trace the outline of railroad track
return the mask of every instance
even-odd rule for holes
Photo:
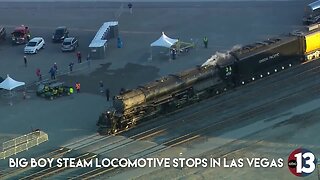
[[[82,148],[85,147],[84,142],[88,142],[88,140],[91,144],[96,142],[97,141],[108,138],[109,137],[103,137],[97,134],[94,134],[76,141],[70,143],[65,145],[62,147],[54,150],[50,152],[36,158],[36,160],[40,159],[41,158],[60,158],[74,150],[77,150]],[[1,174],[0,179],[7,179],[17,175],[25,172],[31,169],[36,172],[44,169],[39,168],[32,168],[29,166],[23,168],[21,167],[19,168],[9,169],[9,171],[3,171],[2,176]]]
[[[66,145],[63,145],[63,147],[74,150],[78,150],[93,144],[107,139],[113,136],[102,136],[98,134],[95,134],[90,136],[79,140]]]
[[[267,127],[257,132],[250,134],[239,139],[234,140],[223,145],[219,147],[200,154],[196,156],[188,157],[191,158],[196,158],[194,157],[201,158],[227,158],[227,162],[228,160],[228,156],[230,159],[234,159],[238,157],[247,157],[242,155],[242,153],[246,153],[251,150],[261,147],[265,146],[266,142],[269,146],[269,148],[273,147],[272,149],[274,149],[273,145],[278,145],[280,144],[268,141],[266,141],[265,137],[257,138],[257,134],[271,129],[274,126],[268,127]],[[300,146],[301,145],[295,144],[290,144],[291,148],[299,148]],[[188,175],[188,173],[192,174],[196,174],[198,172],[190,172],[190,168],[186,169],[188,172],[183,176]],[[319,148],[319,146],[315,147],[310,145],[310,147],[315,148]],[[263,152],[263,157],[266,157],[265,152]],[[162,169],[158,170],[161,172]],[[261,153],[260,150],[259,153]],[[185,168],[180,168],[183,169]]]
[[[63,149],[65,153],[60,156],[47,156],[45,157],[55,158],[59,158],[66,154],[67,153],[71,153],[69,152],[79,150],[81,149],[97,142],[113,137],[114,136],[102,136],[94,134],[85,138],[78,140],[68,144],[64,145],[65,147],[59,149]],[[34,172],[27,175],[20,179],[40,179],[59,173],[68,169],[70,169],[70,167],[66,167],[63,163],[61,168],[56,165],[52,167],[38,168],[34,170]],[[128,142],[124,141],[121,141],[124,139],[119,139],[119,140],[111,142],[111,143],[104,145],[106,146],[117,145],[110,149],[110,151],[119,147],[124,146],[130,142],[130,139],[127,139]],[[98,155],[94,153],[84,153],[86,154],[81,154],[77,157],[75,158],[76,160],[75,161],[81,160],[82,161],[91,159],[96,157]],[[98,152],[98,149],[93,150]],[[52,153],[53,152],[49,153],[48,154],[48,155]],[[119,143],[120,141],[120,144],[116,144]]]
[[[156,146],[150,147],[150,149],[146,149],[143,151],[149,151],[148,155],[165,150],[166,149],[198,138],[212,128],[219,125],[229,122],[231,121],[225,120],[213,124],[204,128],[199,129],[167,141],[161,144]],[[127,145],[137,140],[142,140],[153,136],[163,132],[168,128],[172,128],[172,125],[180,121],[186,121],[185,117],[182,117],[157,127],[144,132],[133,135],[127,142],[115,146],[104,153],[108,152]],[[73,148],[75,150],[80,149],[94,143],[111,137],[109,136],[101,136],[96,134],[80,140],[64,145],[69,153]],[[43,178],[62,171],[69,168],[60,168],[54,167],[32,174],[26,177],[31,178]],[[85,178],[83,179],[91,178],[95,176],[103,174],[110,171],[115,168],[104,168],[102,169],[96,169],[92,171],[83,174],[71,179]],[[291,79],[296,78],[310,72],[320,69],[320,66],[318,66],[299,73],[286,79],[287,81]],[[212,112],[212,103],[207,107],[201,109],[207,112]],[[265,87],[275,87],[275,82],[274,81],[266,85]],[[258,109],[256,108],[241,115],[246,116],[251,113]],[[198,115],[204,111],[191,115],[194,117],[199,117]],[[274,103],[279,101],[291,97],[289,96],[273,102]],[[193,121],[195,118],[188,118],[188,121]],[[138,152],[132,156],[138,157],[139,152]],[[124,131],[116,133],[121,135]],[[219,106],[220,103],[216,103],[215,106]],[[295,93],[295,94],[299,94],[302,90]],[[281,79],[276,82],[284,81]],[[119,142],[113,142],[114,145]],[[250,90],[247,94],[251,94]],[[230,99],[230,101],[234,101],[234,99]],[[92,155],[93,158],[97,155]],[[314,73],[311,74],[307,76],[313,75]],[[264,103],[263,106],[267,106]],[[109,146],[110,144],[105,145]],[[188,117],[189,115],[185,115]]]
[[[178,124],[184,124],[194,120],[193,118],[185,118],[188,117],[192,117],[197,116],[204,111],[211,111],[213,115],[222,111],[221,106],[223,104],[234,104],[235,98],[229,98],[229,99],[221,101],[217,101],[219,102],[212,104],[207,105],[209,106],[201,106],[201,112],[199,111],[192,114],[188,114],[184,116],[179,116],[179,118],[173,119],[172,116],[170,122],[162,124],[159,126],[152,128],[140,133],[130,136],[128,137],[130,138],[138,140],[143,140],[162,133],[169,129],[176,128],[177,123]],[[298,78],[306,74],[311,72],[312,73],[308,75],[308,77],[313,76],[318,73],[320,73],[320,66],[316,66],[316,67],[307,70],[294,75],[295,76],[291,76],[285,80],[281,79],[278,81],[273,81],[265,86],[260,88],[265,90],[269,88],[271,89],[276,87],[278,82],[284,81],[283,86],[286,86],[286,84],[291,84],[289,81],[295,78]],[[265,93],[266,92],[262,90],[257,92],[251,91],[245,92],[241,95],[244,97],[249,95],[253,95],[257,96],[257,95]],[[237,96],[236,98],[243,98],[238,96]],[[217,108],[212,108],[212,106],[216,107]],[[212,98],[217,98],[217,96],[216,96]],[[210,100],[212,100],[211,97]],[[196,104],[192,105],[193,106]]]
[[[125,158],[129,158],[131,159],[144,157],[149,156],[155,153],[158,153],[165,150],[170,148],[198,138],[212,130],[212,127],[214,127],[218,125],[223,123],[227,123],[227,121],[232,121],[235,119],[233,118],[223,122],[219,122],[211,125],[205,128],[200,129],[191,133],[186,134],[177,138],[170,140],[158,146],[152,147],[144,150],[147,151],[151,151],[147,153],[146,154],[145,152],[143,156],[138,156],[136,155],[141,153],[139,152],[129,157],[122,157]],[[75,177],[69,179],[90,179],[109,172],[119,168],[113,167],[109,167],[111,168],[97,168],[93,170]],[[240,151],[246,148],[247,147],[241,147],[243,148],[233,150],[228,152],[223,155],[225,156],[229,155],[228,154]],[[238,141],[239,140],[235,140],[225,145],[225,147],[226,147]],[[257,143],[262,141],[258,140],[254,142]],[[247,142],[247,144],[252,144],[252,142]],[[250,112],[246,112],[249,113],[250,115]],[[154,148],[157,147],[159,148]]]
[[[151,124],[156,122],[161,118],[161,122],[163,122],[163,119],[170,118],[170,122],[166,123],[163,123],[160,125],[155,127],[149,128],[148,127],[146,131],[131,134],[131,132],[138,129],[135,127],[123,130],[116,133],[113,135],[122,135],[127,136],[134,139],[141,140],[145,139],[149,136],[150,137],[161,133],[165,131],[164,128],[168,128],[167,127],[171,128],[174,127],[170,125],[172,125],[185,120],[184,118],[177,118],[173,120],[172,119],[171,115],[173,115],[179,112],[186,110],[186,109],[196,105],[198,103],[195,103],[190,106],[183,107],[175,111],[168,113],[165,115],[161,115],[158,117],[151,119],[146,122],[142,123],[137,126],[140,130],[141,129],[145,126],[149,126]],[[276,72],[277,74],[286,73],[289,77],[285,80],[289,80],[293,78],[296,78],[316,69],[320,69],[320,66],[313,67],[304,71],[300,72],[297,74],[294,73],[295,70],[300,70],[304,68],[306,68],[306,66],[316,62],[317,61],[310,61],[297,66],[289,67],[291,71],[288,71],[284,70]],[[235,90],[243,88],[254,85],[254,84],[262,81],[259,81],[263,79],[263,80],[274,77],[274,76],[271,74],[263,78],[259,79],[258,79],[245,86],[237,87]],[[272,87],[270,86],[275,87],[275,83],[282,81],[285,81],[281,78],[277,80],[268,83],[262,88]],[[235,100],[231,98],[223,102],[219,101],[215,104],[211,104],[203,108],[209,108],[213,105],[219,105],[226,102],[226,101],[231,102]],[[214,98],[217,98],[226,94],[227,93],[223,93],[216,95],[206,100],[200,101],[204,103],[210,101]],[[247,95],[253,92],[251,91],[247,92],[244,92],[243,95]],[[289,76],[290,74],[293,74],[293,76]],[[164,129],[159,129],[162,128]]]
[[[155,128],[149,128],[146,131],[137,133],[137,134],[141,134],[139,135],[130,135],[130,131],[128,136],[134,136],[136,140],[137,139],[141,139],[139,138],[145,136],[144,134],[158,134],[164,131],[159,131],[155,130],[161,127],[165,127],[169,125],[174,124],[178,121],[179,121],[183,118],[178,118],[174,120],[172,120],[171,115],[173,115],[177,113],[185,110],[191,107],[196,105],[198,103],[195,103],[189,106],[183,107],[172,112],[168,113],[165,115],[160,115],[160,116],[147,121],[148,123],[145,122],[138,125],[139,129],[143,128],[143,126],[147,126],[153,123],[158,121],[160,117],[162,119],[161,122],[163,122],[163,119],[170,118],[170,122],[168,123],[163,124],[163,123]],[[299,65],[297,66],[290,67],[290,71],[278,71],[277,74],[286,73],[289,75],[295,70],[305,68],[306,65],[316,62],[314,61],[305,64],[305,66]],[[258,82],[262,82],[259,80],[264,79],[264,80],[273,77],[271,74],[269,76],[259,79],[255,80],[255,81],[250,83],[249,85],[238,87],[235,90],[243,88],[247,88],[245,87],[250,86]],[[226,94],[227,93],[221,93],[219,94],[211,97],[205,100],[200,101],[204,103],[206,102],[211,101],[212,101],[214,97],[215,99]],[[283,81],[283,79],[279,79],[278,81],[272,81],[266,84],[267,83],[263,84],[267,86],[264,87],[267,87],[276,83],[280,81]],[[127,134],[122,134],[130,130],[132,130],[133,131],[137,129],[134,127],[132,128],[128,129],[117,133],[116,134],[126,135]],[[309,70],[302,72],[298,74],[294,74],[294,76],[290,76],[287,80],[292,78],[293,77],[297,77],[302,75],[308,71]],[[318,66],[308,70],[317,69],[320,68],[320,66]],[[249,94],[251,92],[245,92],[243,95]],[[218,102],[213,105],[221,104],[220,100],[219,102]],[[233,99],[230,99],[226,101],[233,101]],[[208,105],[212,107],[213,104]]]
[[[283,121],[280,121],[261,129],[257,131],[244,136],[238,139],[233,140],[211,150],[196,156],[198,158],[210,157],[211,158],[219,158],[224,157],[226,158],[232,154],[242,152],[247,149],[254,146],[264,142],[264,139],[257,139],[253,138],[254,140],[247,141],[246,139],[253,139],[249,137],[255,137],[255,135],[262,132],[274,127],[275,126],[279,124],[283,123]],[[190,134],[186,134],[184,137],[183,135],[179,141],[179,138],[171,140],[171,142],[166,142],[170,144],[168,145],[174,146],[187,142],[188,142],[190,138],[192,140],[197,138],[210,132],[206,131],[208,130],[213,130],[208,127],[209,128],[204,128],[197,130],[200,132],[195,135]],[[320,85],[315,85],[317,86],[312,86],[312,92],[308,92],[310,93],[314,93],[319,92]],[[283,98],[283,99],[278,101],[282,101],[289,98],[289,95],[287,98]],[[296,93],[291,96],[294,96],[300,93]],[[238,118],[234,117],[233,119],[235,120]],[[307,88],[304,89],[308,89],[308,86]],[[94,177],[93,175],[92,178]]]
[[[0,176],[0,179],[7,179],[17,175],[18,174],[22,173],[31,169],[31,167],[29,166],[25,167],[21,167],[12,169],[8,169],[11,171],[5,171],[4,170],[3,175]],[[62,147],[62,148],[57,149],[48,153],[37,158],[35,159],[37,160],[41,158],[57,158],[61,157],[65,154],[71,151],[70,150],[70,149]]]
[[[35,173],[30,175],[23,178],[21,178],[21,180],[38,179],[42,179],[49,176],[54,174],[65,170],[71,167],[64,163],[64,161],[63,160],[62,167],[59,167],[56,165],[52,167],[46,168]],[[91,159],[97,156],[95,155],[97,154],[89,153],[85,153],[75,158],[75,160],[76,162],[80,160],[82,161]]]
[[[154,153],[162,151],[169,148],[192,140],[197,138],[201,136],[201,134],[205,133],[212,128],[223,123],[226,123],[233,120],[235,118],[231,118],[231,119],[223,121],[220,121],[204,128],[202,128],[192,132],[168,141],[162,144],[145,149],[142,151],[148,151],[150,152],[144,155],[150,155]],[[104,154],[122,147],[135,142],[135,141],[144,139],[151,136],[163,131],[164,130],[159,130],[155,132],[157,133],[152,132],[156,129],[151,129],[151,130],[132,136],[124,141],[119,140],[119,141],[114,141],[102,147],[108,147],[114,145],[116,145],[112,147],[107,150],[103,150],[97,154]],[[85,179],[100,175],[110,171],[117,168],[97,168],[92,171],[85,173],[84,174],[70,179]],[[261,107],[253,109],[252,110],[239,115],[237,116],[244,116],[248,117],[248,115],[252,114],[252,112],[256,111]],[[295,95],[299,94],[300,91],[293,94],[291,94],[291,95],[270,103],[271,104],[277,103],[277,102]],[[136,156],[142,152],[138,152],[135,154],[131,156],[139,157],[140,156]],[[208,109],[207,111],[212,111],[212,109]],[[116,144],[120,141],[121,141],[121,144]],[[198,114],[196,114],[195,117],[198,117]],[[263,104],[264,107],[267,104]],[[200,112],[198,113],[202,113],[204,112]],[[137,138],[134,140],[132,139]]]
[[[155,147],[162,147],[153,151],[146,153],[142,156],[137,156],[140,152],[130,156],[129,158],[136,157],[134,158],[145,157],[153,154],[167,149],[196,139],[212,131],[212,128],[219,126],[227,125],[228,123],[233,122],[239,121],[238,117],[245,117],[249,119],[255,116],[255,112],[260,112],[265,109],[266,105],[272,107],[279,102],[284,101],[290,98],[301,95],[302,92],[306,92],[306,88],[310,91],[311,88],[316,93],[320,86],[316,85],[311,85],[300,90],[283,97],[274,101],[269,102],[245,112],[236,115],[227,119],[213,123],[205,127],[191,132],[178,137],[167,141],[159,145],[145,150],[155,149]],[[109,168],[98,168],[75,177],[69,179],[90,179],[106,173],[118,168],[111,167]],[[241,149],[237,149],[224,154],[225,156],[231,153],[242,150]],[[145,139],[141,136],[143,135],[139,134],[134,137],[138,137],[137,140]],[[152,132],[148,131],[149,134],[145,135],[147,137],[151,137],[149,136],[157,133]],[[230,145],[234,143],[239,140],[235,140],[225,145],[225,147]],[[260,142],[262,140],[258,140],[254,143]],[[209,109],[206,111],[211,112],[211,110]],[[312,70],[319,69],[319,67]],[[198,113],[203,113],[202,111]],[[303,74],[298,74],[301,75]]]
[[[260,110],[264,110],[266,106],[274,107],[274,105],[279,103],[280,102],[299,95],[304,96],[300,94],[305,91],[307,89],[309,89],[308,93],[312,87],[313,92],[317,92],[320,87],[320,85],[315,85],[317,86],[309,86],[302,90],[276,100],[267,103],[252,109],[248,111],[246,111],[221,121],[216,122],[206,126],[206,127],[196,130],[184,135],[171,140],[166,142],[165,143],[166,146],[175,146],[191,140],[198,138],[202,135],[204,135],[211,131],[213,127],[230,124],[228,123],[233,122],[241,121],[243,119],[240,117],[244,117],[247,119],[254,118],[252,117],[256,116],[256,112],[263,112]],[[210,110],[206,112],[211,112]]]
[[[218,124],[227,122],[228,120],[225,121],[216,123],[215,123],[210,126],[198,130],[191,133],[189,133],[174,139],[172,139],[159,145],[151,147],[147,149],[144,149],[144,151],[149,151],[151,152],[146,155],[151,155],[152,153],[159,152],[166,149],[192,140],[197,138],[201,136],[200,134],[206,132],[205,130],[209,130],[213,127],[218,125]],[[108,149],[107,151],[103,150],[97,154],[104,154],[108,152],[112,151],[118,148],[123,147],[136,141],[139,140],[146,138],[163,131],[163,130],[158,131],[157,130],[155,134],[153,129],[150,130],[130,137],[130,139],[125,139],[127,140],[121,143],[123,144],[118,144],[118,145]],[[110,171],[117,168],[98,168],[86,173],[84,173],[84,174],[70,179],[82,179],[91,178]],[[141,154],[138,151],[137,153],[131,156],[131,157],[135,156],[134,157],[138,158],[137,154]],[[248,112],[245,112],[245,114],[250,114],[251,112],[256,110],[254,109]],[[107,144],[104,146],[108,146],[118,142],[114,142],[111,144]],[[196,114],[195,117],[199,117]],[[154,150],[155,151],[151,151],[149,150]],[[134,140],[132,139],[137,138]]]

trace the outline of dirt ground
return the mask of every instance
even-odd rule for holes
[[[89,51],[87,47],[97,30],[106,21],[119,20],[120,35],[124,42],[124,47],[120,49],[116,48],[115,42],[111,41],[107,51],[106,59],[94,60],[89,68],[86,64],[76,64],[75,69],[84,69],[75,73],[57,77],[61,81],[73,86],[76,81],[81,81],[82,92],[69,97],[62,97],[51,101],[35,97],[35,86],[27,86],[28,98],[22,101],[21,89],[16,91],[13,98],[8,98],[8,92],[0,91],[0,133],[1,139],[8,136],[13,137],[28,133],[33,129],[39,128],[49,134],[49,141],[25,153],[19,154],[18,157],[31,156],[49,151],[67,143],[88,135],[96,133],[96,128],[95,124],[101,112],[111,105],[106,99],[103,93],[99,93],[99,80],[103,81],[106,88],[110,89],[112,95],[117,94],[121,88],[129,89],[168,74],[190,68],[201,64],[217,51],[226,51],[236,45],[260,41],[273,36],[289,32],[296,29],[301,28],[301,21],[304,6],[310,1],[291,1],[269,1],[205,2],[172,2],[168,3],[154,2],[143,2],[135,3],[133,14],[129,13],[126,2],[107,2],[97,1],[93,3],[85,2],[38,2],[34,3],[18,2],[13,3],[0,1],[0,21],[7,29],[8,35],[16,25],[24,24],[30,27],[32,36],[41,36],[45,38],[46,44],[46,49],[42,50],[36,55],[27,56],[29,61],[27,68],[23,66],[23,46],[11,46],[10,41],[0,42],[0,76],[4,77],[8,74],[19,81],[24,81],[29,85],[36,82],[35,69],[40,68],[44,76],[48,77],[48,72],[53,63],[57,62],[60,72],[67,72],[69,62],[76,62],[75,53],[61,53],[59,49],[60,45],[51,43],[50,39],[54,29],[58,26],[65,25],[69,27],[71,35],[79,38],[80,46],[79,50],[85,56]],[[162,55],[166,50],[153,50],[153,60],[149,61],[150,53],[150,44],[161,36],[161,32],[165,32],[169,37],[178,38],[187,42],[192,41],[196,43],[196,47],[186,54],[181,55],[174,61],[169,61],[169,57]],[[251,172],[250,168],[247,175],[243,175],[241,169],[235,169],[232,177],[229,170],[198,170],[182,170],[182,175],[170,176],[174,178],[197,178],[210,179],[210,177],[232,179],[242,176],[247,179],[260,175],[260,171]],[[280,131],[285,136],[286,131],[297,131],[305,137],[316,137],[317,125],[316,118],[312,120],[315,124],[302,129],[297,125],[291,130],[281,126],[260,134],[267,139],[266,134]],[[303,145],[305,139],[297,135],[290,138],[284,138],[278,143],[299,144]],[[202,45],[202,39],[206,35],[209,40],[209,49],[204,49]],[[281,169],[276,171],[272,177],[276,178],[285,171]],[[318,146],[316,139],[312,139],[307,145]],[[161,176],[156,173],[151,175],[155,178]],[[289,147],[281,156],[285,156]],[[292,176],[284,176],[285,179]],[[271,151],[270,157],[274,156]],[[276,139],[275,135],[270,137]],[[145,175],[140,178],[149,177]]]

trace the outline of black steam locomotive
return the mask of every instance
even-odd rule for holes
[[[316,27],[310,27],[308,31],[292,33],[278,38],[274,38],[252,44],[233,50],[222,56],[214,55],[206,65],[200,66],[177,74],[169,75],[153,82],[146,84],[135,89],[129,90],[115,97],[112,107],[100,116],[97,124],[99,128],[98,132],[101,134],[113,134],[117,132],[131,127],[140,121],[149,119],[158,115],[173,111],[179,108],[212,96],[233,88],[239,86],[275,73],[301,63],[302,62],[319,58],[320,50],[320,30],[317,25]]]

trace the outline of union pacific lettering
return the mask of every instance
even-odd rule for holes
[[[280,56],[280,53],[275,53],[277,54],[274,54],[260,60],[259,59],[259,63],[262,63],[275,58]]]

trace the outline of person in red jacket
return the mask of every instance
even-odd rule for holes
[[[79,82],[77,82],[75,86],[76,88],[77,93],[80,93],[80,90],[81,86]]]
[[[79,50],[77,53],[78,64],[79,63],[81,63],[82,62],[81,58],[81,54]]]
[[[40,68],[37,68],[36,71],[36,75],[38,78],[40,82],[42,80],[42,76],[41,73]]]

